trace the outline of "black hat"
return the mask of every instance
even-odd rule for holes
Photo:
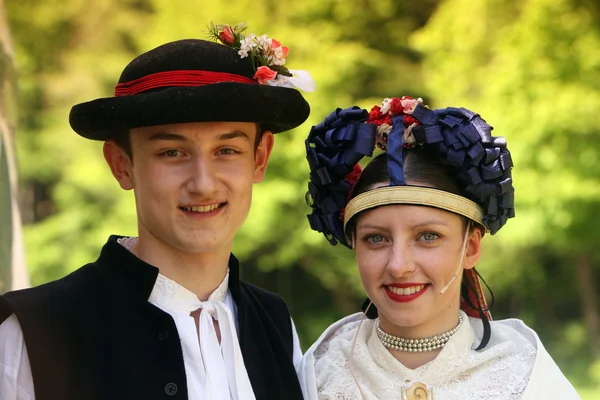
[[[103,98],[75,105],[70,112],[70,125],[79,135],[96,140],[108,140],[118,133],[131,128],[178,123],[220,121],[255,122],[261,124],[262,128],[277,133],[297,127],[307,119],[310,111],[308,103],[296,89],[260,84],[253,78],[255,70],[248,58],[241,58],[234,49],[218,43],[196,39],[185,39],[164,44],[137,57],[126,66],[121,75],[113,97]]]

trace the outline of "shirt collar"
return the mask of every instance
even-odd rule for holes
[[[111,283],[120,287],[132,296],[139,301],[147,302],[154,289],[159,273],[158,268],[145,262],[137,257],[117,241],[126,239],[128,238],[120,236],[112,235],[102,249],[99,257],[95,264],[103,270],[107,271],[110,276]],[[235,303],[239,303],[241,290],[239,276],[239,263],[236,257],[231,253],[229,261],[229,268],[228,273],[219,288],[225,283],[225,294],[228,289],[231,293]]]
[[[196,310],[202,306],[202,301],[193,292],[171,279],[159,273],[154,284],[152,291],[149,297],[149,301],[166,308],[191,312]],[[229,268],[228,269],[226,275],[220,284],[209,297],[207,301],[214,302],[223,302],[228,290]],[[117,242],[130,251],[137,241],[137,237],[124,237],[117,239]]]
[[[194,293],[172,280],[159,273],[149,298],[149,301],[164,308],[184,311],[188,313],[196,310],[202,307],[204,302],[199,299]],[[226,296],[228,290],[229,270],[224,279],[214,292],[209,297],[207,302],[223,302]]]

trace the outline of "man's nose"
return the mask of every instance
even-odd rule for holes
[[[216,192],[217,188],[217,178],[215,166],[214,166],[209,157],[195,157],[191,165],[190,177],[188,181],[188,191],[205,196],[209,196]]]

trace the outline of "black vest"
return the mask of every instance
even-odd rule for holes
[[[97,261],[86,265],[62,279],[34,288],[8,293],[0,297],[0,323],[12,314],[16,314],[24,334],[33,376],[36,400],[188,399],[187,386],[180,339],[172,316],[147,302],[158,274],[158,269],[140,260],[116,241],[117,237],[112,236],[103,248]],[[303,399],[293,362],[293,339],[290,315],[284,301],[276,295],[239,280],[239,265],[233,254],[230,259],[229,287],[238,308],[239,336],[241,349],[247,371],[257,400]]]

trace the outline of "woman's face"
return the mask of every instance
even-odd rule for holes
[[[459,309],[461,268],[458,277],[448,288],[444,294],[439,293],[450,281],[457,270],[466,230],[463,219],[456,214],[430,207],[407,205],[388,205],[366,211],[357,216],[355,234],[353,239],[357,262],[363,285],[369,297],[377,308],[382,329],[393,334],[416,337],[433,335],[451,329],[456,325]],[[475,228],[469,235],[461,266],[466,269],[473,268],[480,255],[481,230]]]

